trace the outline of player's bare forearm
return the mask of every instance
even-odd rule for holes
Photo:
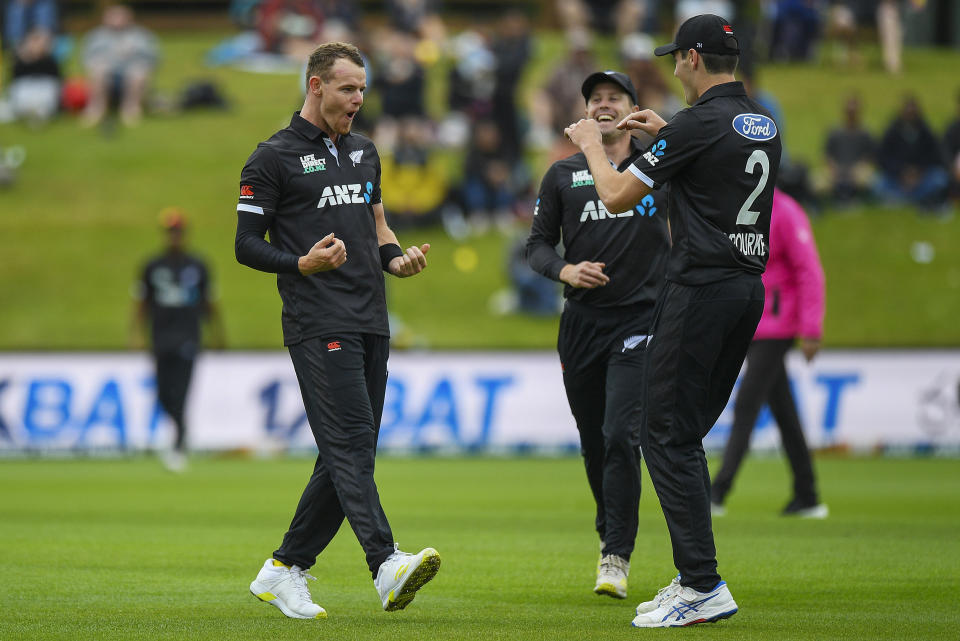
[[[602,146],[589,143],[582,149],[587,160],[597,193],[607,210],[612,213],[617,213],[629,210],[651,191],[649,187],[629,172],[620,172],[610,164],[603,150]]]

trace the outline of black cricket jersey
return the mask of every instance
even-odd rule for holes
[[[567,263],[574,264],[584,261],[605,263],[604,273],[611,279],[607,285],[590,289],[565,286],[564,297],[597,308],[612,308],[642,304],[652,308],[663,280],[670,243],[667,221],[667,199],[661,190],[652,192],[633,208],[624,212],[609,213],[599,198],[584,153],[577,153],[553,164],[543,178],[527,243],[527,259],[532,269],[554,280],[559,280],[559,273]],[[631,142],[631,155],[617,168],[622,171],[643,154],[643,149],[634,138]],[[563,256],[558,255],[556,245],[563,241]]]
[[[713,86],[692,106],[679,112],[662,128],[650,148],[628,168],[632,173],[651,188],[670,183],[669,203],[673,244],[667,269],[667,279],[686,285],[702,285],[744,273],[763,274],[769,254],[769,232],[773,193],[781,156],[781,138],[770,113],[746,95],[742,82],[732,82]]]
[[[276,272],[279,292],[283,303],[282,324],[285,346],[338,332],[366,333],[389,336],[384,284],[373,206],[381,202],[381,162],[371,139],[355,133],[339,136],[336,143],[296,112],[289,126],[258,145],[241,172],[236,251],[239,262],[264,271]],[[298,271],[297,260],[331,232],[345,243],[348,260],[337,269],[304,276]],[[269,245],[262,239],[269,230]]]
[[[153,352],[161,354],[176,353],[185,358],[192,358],[200,348],[201,322],[208,309],[209,293],[209,279],[207,267],[200,258],[183,252],[168,253],[152,258],[144,267],[138,285],[137,298],[145,302],[151,330],[151,344]]]

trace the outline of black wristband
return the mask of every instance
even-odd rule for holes
[[[383,271],[389,272],[389,265],[393,258],[404,256],[404,253],[400,246],[394,243],[389,243],[379,246],[379,254]]]

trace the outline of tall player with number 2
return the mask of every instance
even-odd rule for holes
[[[581,120],[564,131],[586,156],[598,194],[608,211],[625,211],[661,184],[670,183],[669,205],[673,243],[647,349],[646,410],[640,443],[669,529],[678,576],[651,600],[638,605],[634,627],[673,627],[720,620],[736,614],[738,607],[718,573],[710,510],[710,478],[701,442],[727,403],[763,309],[764,293],[761,277],[766,265],[773,192],[781,154],[781,139],[770,114],[748,96],[734,74],[741,50],[728,21],[714,15],[700,15],[683,22],[673,43],[656,48],[656,55],[674,55],[675,72],[690,107],[680,112],[668,123],[648,109],[630,114],[618,127],[643,130],[655,138],[651,148],[625,171],[619,172],[606,161],[596,120]]]

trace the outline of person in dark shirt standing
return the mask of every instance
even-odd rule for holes
[[[566,395],[579,432],[588,481],[596,503],[596,528],[601,541],[601,556],[594,592],[626,599],[629,564],[637,532],[641,480],[639,432],[642,398],[636,391],[643,378],[644,354],[656,296],[663,279],[669,245],[665,199],[659,190],[624,212],[608,211],[598,196],[583,152],[553,163],[543,178],[527,245],[528,263],[537,273],[565,283],[565,304],[560,323],[558,346]],[[628,132],[615,126],[636,108],[636,92],[630,78],[621,72],[607,71],[590,74],[581,85],[588,117],[598,121],[607,162],[622,171],[641,155],[644,149]],[[561,257],[555,248],[561,241],[564,249]]]
[[[186,467],[186,440],[185,405],[195,360],[201,348],[201,321],[208,320],[212,331],[211,342],[217,348],[224,347],[224,333],[219,313],[211,299],[209,270],[201,258],[184,251],[186,221],[181,209],[171,208],[161,213],[161,222],[166,234],[166,248],[162,254],[148,261],[141,274],[136,291],[132,343],[136,348],[144,345],[145,328],[149,324],[151,352],[155,361],[157,401],[174,423],[176,433],[173,448],[163,453],[163,463],[172,471],[180,472]]]
[[[348,43],[326,43],[313,50],[306,69],[307,93],[302,110],[293,115],[290,125],[259,145],[242,169],[235,245],[237,261],[254,269],[276,273],[281,300],[283,334],[299,381],[306,412],[320,454],[280,547],[267,559],[249,590],[291,618],[326,618],[325,609],[314,603],[306,583],[308,570],[337,533],[345,517],[362,547],[385,611],[406,608],[418,589],[438,572],[441,557],[432,547],[410,555],[397,549],[374,482],[375,455],[386,386],[389,337],[383,271],[398,277],[414,276],[426,267],[427,244],[402,250],[386,222],[380,187],[380,158],[371,140],[350,130],[362,103],[367,78],[359,51]]]
[[[568,136],[585,154],[598,194],[608,211],[622,211],[640,202],[653,189],[668,182],[672,241],[665,282],[658,299],[646,355],[645,416],[640,436],[643,453],[669,529],[678,576],[651,600],[638,605],[634,627],[674,627],[719,620],[736,614],[738,607],[718,573],[710,510],[710,479],[702,442],[727,403],[764,307],[764,291],[761,279],[769,251],[769,231],[773,192],[781,156],[781,140],[772,116],[747,95],[742,84],[733,78],[740,52],[731,24],[719,16],[704,14],[683,22],[673,43],[656,48],[656,55],[674,54],[675,70],[690,108],[678,112],[668,124],[650,109],[632,113],[617,126],[640,129],[656,138],[649,149],[622,173],[611,167],[603,151],[601,134],[595,119],[582,120],[565,129]]]

